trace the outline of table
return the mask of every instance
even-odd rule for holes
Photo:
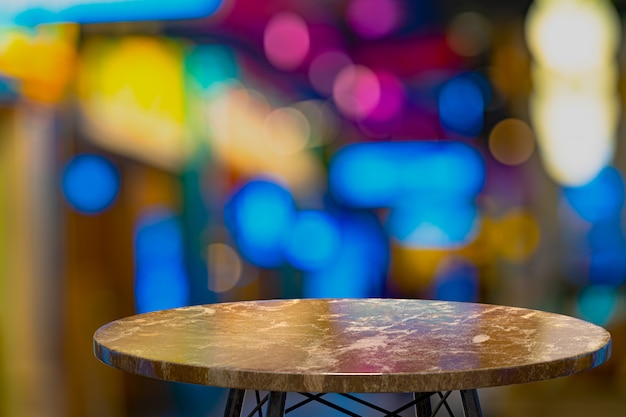
[[[266,416],[277,417],[312,401],[320,402],[354,417],[359,415],[322,397],[329,392],[344,396],[391,417],[411,407],[418,417],[434,415],[442,406],[449,408],[446,400],[451,391],[460,391],[465,416],[481,417],[477,388],[526,383],[571,375],[599,366],[609,358],[612,344],[610,334],[603,328],[572,317],[529,309],[485,304],[409,299],[296,299],[235,302],[193,306],[136,315],[111,322],[94,333],[94,350],[96,357],[106,364],[131,373],[158,379],[230,388],[224,417],[240,416],[246,391],[255,392],[256,405],[249,414],[262,416],[262,407],[266,408]],[[412,401],[395,410],[387,410],[352,394],[357,393],[395,393],[413,393]],[[287,392],[303,394],[304,400],[286,409]],[[268,393],[262,399],[258,392]]]

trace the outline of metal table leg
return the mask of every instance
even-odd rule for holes
[[[416,402],[415,405],[415,413],[416,417],[430,417],[432,414],[431,395],[434,393],[414,393],[413,397]]]
[[[286,397],[286,392],[279,392],[273,391],[269,393],[268,407],[267,412],[267,417],[282,417],[284,416]]]
[[[466,417],[482,417],[482,413],[478,396],[476,388],[469,390],[461,390],[460,392],[462,400],[463,405],[464,413]]]
[[[244,399],[245,394],[245,390],[241,389],[230,389],[225,409],[224,417],[240,417]]]

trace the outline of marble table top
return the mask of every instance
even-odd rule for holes
[[[232,388],[296,392],[428,392],[478,388],[531,382],[570,375],[596,367],[606,361],[611,353],[611,336],[605,329],[572,317],[528,309],[482,304],[402,299],[305,299],[240,302],[194,306],[137,315],[114,321],[98,329],[94,336],[95,356],[105,363],[128,372],[158,379]]]

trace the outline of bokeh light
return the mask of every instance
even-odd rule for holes
[[[225,292],[234,288],[241,279],[243,267],[241,259],[236,250],[227,244],[221,243],[214,243],[208,246],[207,251],[208,283],[208,287],[211,291],[219,293]]]
[[[291,107],[295,109],[305,116],[310,132],[308,143],[308,148],[317,147],[329,144],[335,140],[340,132],[341,122],[338,115],[333,111],[331,103],[320,100],[315,99],[311,100],[307,100],[294,103]]]
[[[389,259],[389,247],[386,235],[379,221],[373,213],[361,212],[345,214],[337,219],[339,226],[341,243],[335,255],[330,263],[322,268],[308,272],[305,277],[303,292],[305,297],[322,298],[347,298],[376,296],[384,285],[387,274]]]
[[[4,0],[0,10],[0,24],[16,24],[26,26],[33,26],[43,24],[62,22],[92,23],[128,21],[175,19],[185,19],[205,17],[215,13],[222,4],[224,0],[178,0],[173,2],[169,0],[151,0],[148,7],[144,1],[130,0],[57,0],[53,1],[33,0],[28,1],[12,0]]]
[[[506,211],[502,216],[495,221],[491,237],[492,239],[492,246],[501,257],[510,262],[520,264],[528,260],[533,253],[537,250],[541,240],[541,229],[536,219],[531,212],[524,208],[516,207]]]
[[[472,198],[481,190],[485,180],[485,166],[481,155],[470,146],[459,142],[434,142],[428,141],[409,142],[367,143],[346,146],[336,153],[331,162],[329,169],[329,177],[331,192],[343,203],[359,207],[391,207],[406,196],[417,195],[427,196],[431,198],[438,197]]]
[[[333,86],[333,97],[336,104],[340,111],[345,115],[354,119],[361,119],[369,115],[375,108],[378,104],[381,96],[381,87],[378,79],[375,73],[367,67],[359,65],[353,65],[344,68],[340,71],[335,80]]]
[[[85,41],[82,46],[80,77],[77,81],[81,121],[91,140],[106,149],[171,170],[178,169],[192,149],[184,143],[187,133],[185,128],[186,112],[185,104],[183,47],[180,42],[147,36],[116,37],[92,37]]]
[[[563,228],[563,239],[566,252],[566,259],[562,265],[568,279],[577,286],[594,285],[605,285],[618,287],[626,281],[626,238],[623,227],[621,215],[610,214],[606,217],[602,216],[594,221],[584,219],[572,209],[571,205],[562,205],[562,210],[564,223]],[[592,193],[589,198],[594,198]]]
[[[403,14],[403,5],[400,0],[351,0],[346,11],[346,19],[354,31],[361,36],[368,39],[380,38],[391,33],[400,25]]]
[[[135,263],[135,303],[137,312],[141,313],[184,306],[188,303],[190,294],[189,281],[184,263],[184,254],[182,230],[179,219],[168,210],[164,209],[151,209],[144,213],[139,219],[136,226],[134,243]]]
[[[238,86],[230,86],[224,88],[207,103],[207,114],[206,123],[210,128],[208,137],[213,155],[236,173],[245,178],[264,176],[274,177],[287,184],[292,191],[303,193],[316,193],[322,186],[323,173],[324,168],[320,160],[310,152],[278,153],[263,140],[263,133],[267,126],[268,117],[274,109],[270,105],[266,97],[257,91]],[[287,132],[293,129],[293,124],[284,125],[280,123],[274,123],[271,128],[280,135],[285,135],[287,143],[293,143],[292,139]],[[316,133],[319,138],[320,127],[316,126]],[[332,121],[326,126],[332,130],[333,123]],[[290,111],[285,114],[297,114]],[[322,116],[327,113],[322,109]],[[301,110],[295,109],[302,114]]]
[[[185,59],[185,66],[188,74],[199,86],[203,90],[210,90],[229,80],[236,80],[239,75],[239,69],[234,50],[225,45],[216,44],[214,45],[197,45],[188,53]]]
[[[404,89],[400,80],[392,74],[386,72],[376,73],[380,84],[381,94],[378,103],[369,116],[370,119],[379,120],[388,120],[398,116],[402,110],[404,95]]]
[[[433,284],[434,289],[433,294],[435,299],[448,301],[475,302],[479,299],[479,286],[478,271],[475,264],[467,259],[452,255],[439,262]]]
[[[489,135],[489,150],[496,160],[506,165],[518,165],[524,163],[532,156],[535,146],[535,140],[533,131],[528,124],[521,120],[513,118],[508,118],[499,122],[492,130]]]
[[[104,157],[93,154],[80,154],[72,159],[66,166],[63,173],[62,188],[67,202],[78,211],[85,214],[97,214],[108,208],[115,200],[118,194],[120,185],[120,176],[116,167]]]
[[[442,201],[437,199],[421,201],[415,200],[394,206],[388,217],[386,226],[391,236],[396,239],[400,245],[417,248],[447,248],[465,246],[475,238],[480,228],[480,219],[477,207],[473,204],[465,201]]]
[[[535,58],[541,65],[552,69],[564,74],[582,73],[610,63],[614,58],[620,37],[620,25],[618,16],[610,1],[587,1],[583,0],[563,1],[553,1],[544,0],[534,2],[528,13],[526,21],[526,33],[528,44]]]
[[[18,98],[18,87],[16,82],[10,79],[0,76],[0,103],[12,102]]]
[[[592,284],[605,285],[609,285],[617,288],[626,281],[626,245],[621,244],[611,247],[595,248],[591,250],[589,270],[589,282]]]
[[[301,65],[309,52],[310,44],[310,37],[306,22],[299,15],[289,12],[284,12],[274,15],[266,26],[264,34],[264,47],[267,58],[276,68],[287,71],[295,69]]]
[[[321,211],[306,210],[298,212],[295,216],[285,235],[285,256],[292,265],[303,270],[313,270],[322,268],[328,265],[336,255],[341,243],[340,234],[337,223],[330,215]]]
[[[68,86],[75,75],[77,51],[75,46],[78,38],[78,26],[69,25],[55,25],[32,27],[9,26],[4,28],[0,25],[0,75],[5,75],[19,81],[20,93],[32,100],[52,104],[58,103],[67,96]],[[2,19],[2,10],[0,5],[0,22]]]
[[[486,173],[486,167],[482,155],[473,147],[463,142],[449,141],[436,142],[426,141],[399,144],[395,150],[395,158],[402,168],[402,191],[408,193],[415,194],[423,193],[434,198],[448,198],[471,199],[481,191],[485,181]],[[405,155],[401,159],[400,154]]]
[[[530,99],[530,110],[533,123],[545,168],[549,175],[559,183],[570,186],[582,185],[593,179],[611,160],[615,146],[615,131],[618,115],[618,104],[614,94],[606,95],[601,91],[595,92],[576,89],[560,89],[553,92],[536,92]]]
[[[309,122],[305,116],[298,110],[294,108],[282,108],[272,111],[267,117],[264,126],[263,135],[263,139],[267,146],[273,150],[276,154],[290,155],[299,152],[307,147],[311,131]]]
[[[295,208],[291,193],[284,187],[274,182],[261,179],[257,179],[247,183],[233,195],[226,208],[226,219],[227,225],[242,255],[250,262],[258,266],[270,268],[280,266],[283,262],[283,241],[291,225]]]
[[[579,294],[578,299],[578,313],[581,318],[601,326],[605,326],[609,324],[615,313],[619,299],[619,293],[615,288],[608,286],[592,285],[582,289]]]
[[[383,207],[389,205],[396,199],[400,185],[400,181],[397,162],[394,158],[381,152],[385,149],[381,145],[359,144],[345,147],[334,155],[329,168],[329,175],[330,187],[336,197],[341,201],[347,204],[359,207]]]
[[[623,179],[620,172],[616,169],[611,167],[607,167],[600,172],[593,180],[584,185],[576,187],[563,187],[563,194],[566,200],[573,209],[584,219],[591,222],[605,221],[619,218],[623,208],[625,195]]]
[[[490,44],[492,32],[490,23],[485,16],[476,12],[463,12],[458,14],[452,19],[448,25],[446,35],[448,43],[453,51],[459,55],[467,57],[472,57],[477,56],[486,51]]]
[[[617,76],[617,51],[620,38],[619,17],[610,1],[550,1],[542,0],[534,3],[527,13],[525,33],[529,48],[535,61],[532,70],[534,91],[530,98],[530,113],[545,169],[549,175],[561,185],[576,186],[587,183],[611,162],[614,152],[618,119]]]
[[[376,73],[380,86],[380,97],[378,103],[367,116],[361,120],[359,125],[369,134],[374,136],[391,134],[400,124],[405,103],[405,89],[401,81],[393,74],[386,72],[378,72]]]
[[[313,87],[321,94],[325,96],[330,96],[333,92],[333,87],[336,77],[343,69],[352,65],[352,60],[346,53],[335,50],[330,50],[317,55],[311,62],[309,69],[309,79]]]
[[[485,100],[481,87],[472,76],[461,76],[452,79],[445,84],[442,89],[439,96],[439,115],[442,126],[447,130],[465,136],[472,137],[478,135],[481,131],[483,127]]]
[[[617,247],[626,245],[626,238],[623,227],[621,224],[621,215],[620,217],[612,219],[608,221],[601,221],[594,223],[588,231],[586,237],[589,246],[593,248],[602,249],[616,248]]]

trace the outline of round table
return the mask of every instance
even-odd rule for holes
[[[240,416],[246,390],[256,390],[257,405],[250,414],[259,412],[267,401],[267,416],[284,416],[286,392],[298,392],[307,397],[302,403],[313,401],[331,403],[322,398],[323,393],[339,393],[357,401],[362,401],[350,393],[414,393],[414,400],[397,410],[378,410],[394,417],[402,410],[414,406],[417,416],[433,415],[431,396],[438,394],[441,399],[436,409],[444,405],[448,392],[460,391],[466,416],[481,416],[476,388],[533,382],[575,374],[598,366],[609,358],[611,351],[611,335],[601,327],[572,317],[530,309],[484,304],[410,299],[297,299],[236,302],[193,306],[141,314],[114,321],[98,329],[94,336],[94,350],[97,358],[109,365],[131,373],[159,379],[230,388],[225,416]],[[259,390],[270,392],[262,401],[258,394]],[[371,408],[381,408],[368,402]]]

